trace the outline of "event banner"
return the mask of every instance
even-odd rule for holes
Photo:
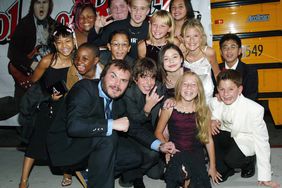
[[[30,0],[1,0],[0,3],[0,61],[1,68],[0,71],[0,98],[6,96],[13,96],[14,88],[14,82],[11,76],[9,75],[7,67],[9,61],[7,57],[7,54],[9,43],[17,24],[20,20],[22,18],[27,15],[29,8],[30,4]],[[58,21],[64,24],[68,24],[73,22],[73,16],[72,11],[76,0],[53,0],[54,6],[51,16]],[[201,21],[205,28],[208,38],[208,44],[211,45],[212,44],[212,40],[210,9],[210,0],[192,0],[192,6],[195,11],[195,15],[201,15]],[[151,15],[156,11],[160,9],[164,9],[168,10],[170,0],[152,0],[150,15]],[[95,6],[98,14],[103,15],[107,15],[108,10],[108,0],[91,0]],[[0,126],[7,126],[9,125],[14,126],[18,126],[17,120],[17,116],[4,121],[0,121]],[[0,106],[0,110],[4,110],[6,108],[4,106]]]

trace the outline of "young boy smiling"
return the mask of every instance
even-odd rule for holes
[[[242,78],[239,72],[231,69],[220,72],[217,78],[217,87],[220,101],[216,98],[212,98],[210,105],[212,113],[212,132],[214,140],[216,155],[216,165],[217,169],[222,176],[221,181],[226,181],[228,177],[233,175],[235,168],[241,168],[241,177],[246,178],[252,177],[255,173],[255,157],[257,161],[258,177],[258,184],[275,188],[280,186],[275,182],[271,181],[270,147],[268,140],[269,138],[266,125],[263,119],[264,113],[264,108],[255,102],[247,98],[242,95],[243,86],[242,85]]]
[[[232,34],[228,33],[230,34],[225,34],[220,40],[219,45],[220,43],[220,49],[221,55],[224,61],[223,63],[219,64],[219,66],[221,70],[226,69],[232,69],[237,71],[241,73],[242,79],[242,84],[244,88],[242,92],[244,96],[250,99],[255,100],[257,99],[258,91],[258,75],[257,70],[248,65],[241,61],[242,51],[242,45],[241,40],[236,34]]]
[[[111,20],[109,15],[105,17],[101,16],[97,16],[95,23],[95,27],[91,31],[88,36],[88,41],[93,43],[98,46],[102,47],[106,45],[112,32],[118,30],[124,29],[129,33],[131,49],[129,54],[132,58],[137,59],[137,46],[139,41],[147,38],[148,29],[149,25],[146,18],[150,11],[150,7],[151,1],[149,0],[130,0],[128,8],[130,15],[127,19],[116,21]]]

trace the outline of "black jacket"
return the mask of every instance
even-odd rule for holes
[[[240,61],[239,62],[236,68],[236,71],[240,72],[241,75],[243,80],[243,90],[242,92],[244,96],[250,99],[255,101],[257,99],[258,95],[258,74],[256,69]],[[222,63],[220,65],[219,63],[220,70],[221,70],[225,69],[225,65],[226,64]]]
[[[47,141],[47,146],[53,166],[64,166],[73,165],[81,162],[92,150],[92,139],[96,137],[105,137],[107,132],[107,120],[105,119],[104,106],[104,99],[98,96],[98,84],[99,80],[82,80],[75,84],[68,94],[64,105],[54,122],[49,130]],[[130,128],[128,133],[149,148],[152,143],[156,139],[152,133],[138,125],[131,119],[129,119],[130,123]],[[124,103],[122,99],[113,100],[113,105],[112,109],[113,115],[113,119],[115,119],[126,116],[126,111]]]
[[[88,42],[90,42],[98,46],[105,46],[109,41],[109,39],[111,35],[114,31],[121,30],[125,30],[129,35],[130,40],[131,48],[129,55],[131,57],[134,59],[137,59],[138,53],[138,48],[137,50],[138,42],[147,38],[148,33],[149,25],[147,20],[144,21],[140,27],[134,27],[130,25],[130,18],[126,18],[128,19],[116,21],[110,24],[104,28],[98,33],[97,34],[95,28],[92,29],[88,35]]]

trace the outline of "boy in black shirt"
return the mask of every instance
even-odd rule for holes
[[[131,40],[131,49],[129,54],[132,58],[137,59],[137,45],[139,41],[147,38],[148,32],[148,22],[149,21],[145,20],[150,10],[150,6],[151,0],[130,0],[129,3],[129,11],[130,15],[127,19],[113,22],[113,20],[109,20],[111,16],[102,17],[98,15],[95,23],[95,27],[91,30],[88,36],[88,42],[93,43],[98,46],[104,46],[108,43],[109,37],[113,31],[118,30],[124,30],[128,32]]]

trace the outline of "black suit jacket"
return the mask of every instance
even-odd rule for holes
[[[257,70],[249,65],[246,64],[241,61],[240,60],[236,68],[236,71],[240,72],[241,75],[243,79],[243,90],[242,92],[244,96],[250,99],[255,101],[257,99],[258,95],[258,75]],[[225,65],[226,64],[222,63],[220,65],[219,63],[220,70],[221,70],[225,69]]]
[[[87,157],[93,148],[91,147],[93,138],[106,137],[107,130],[107,120],[105,119],[104,106],[104,102],[103,98],[99,97],[98,90],[98,86],[99,80],[81,80],[75,84],[66,97],[66,101],[51,127],[48,134],[47,144],[52,164],[55,166],[67,166],[77,164]],[[135,138],[148,147],[149,147],[156,138],[145,129],[138,125],[132,120],[130,120],[130,128],[128,133]],[[126,116],[124,100],[118,99],[113,101],[113,105],[112,109],[113,115],[113,119],[115,119]],[[117,134],[116,133],[113,129],[113,134]]]
[[[129,119],[130,118],[134,118],[134,120],[138,122],[142,125],[151,126],[146,128],[150,128],[148,129],[154,132],[157,121],[159,112],[163,104],[163,101],[161,101],[153,107],[148,117],[146,116],[144,111],[143,109],[146,103],[146,97],[141,91],[136,84],[132,84],[127,90],[123,98],[124,98]],[[157,91],[158,95],[162,96],[166,95],[165,94],[166,89],[164,85],[158,82],[156,83],[157,87]]]

